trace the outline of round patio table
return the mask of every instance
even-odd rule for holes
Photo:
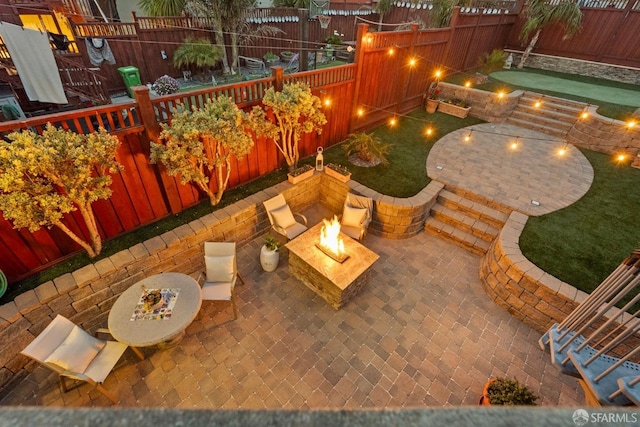
[[[143,347],[157,345],[161,348],[167,348],[177,344],[182,338],[188,325],[192,323],[200,309],[202,301],[202,294],[200,286],[192,277],[181,273],[161,273],[144,279],[134,284],[120,295],[111,309],[108,318],[108,328],[113,337],[118,341],[133,347]],[[172,309],[170,315],[156,316],[152,318],[135,318],[134,313],[143,293],[143,286],[147,289],[172,289],[176,294],[175,304]]]

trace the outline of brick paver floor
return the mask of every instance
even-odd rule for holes
[[[506,205],[528,215],[542,215],[566,207],[581,198],[590,188],[594,174],[591,164],[578,149],[570,145],[566,146],[564,140],[538,132],[503,123],[485,123],[454,131],[442,137],[430,151],[427,161],[427,172],[429,177],[448,184],[452,184]],[[515,150],[511,148],[515,136],[519,136]],[[559,155],[557,151],[564,147],[566,151],[564,155]],[[467,142],[463,139],[471,132],[471,139]],[[531,203],[532,199],[539,202],[537,206]]]
[[[232,321],[230,303],[204,301],[201,316],[188,328],[184,341],[169,350],[142,349],[148,358],[141,362],[128,350],[122,364],[105,380],[105,386],[119,396],[121,406],[184,408],[365,408],[475,405],[487,377],[507,374],[524,382],[540,395],[542,405],[580,406],[584,398],[576,380],[561,374],[549,364],[549,356],[536,346],[539,334],[494,304],[484,292],[478,277],[479,257],[425,232],[406,240],[389,240],[369,235],[365,240],[366,245],[381,256],[373,267],[370,281],[356,298],[338,312],[289,274],[285,253],[276,272],[264,273],[258,263],[262,236],[239,248],[239,269],[247,284],[237,287],[239,318]],[[109,400],[86,384],[66,393],[60,393],[56,376],[44,368],[39,367],[0,401],[4,405],[85,406],[110,406]],[[312,211],[317,222],[324,214],[317,205]]]

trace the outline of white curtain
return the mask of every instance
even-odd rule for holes
[[[31,101],[36,101],[60,104],[68,103],[49,41],[47,33],[29,29],[5,22],[0,22],[0,33],[18,73],[27,95]]]

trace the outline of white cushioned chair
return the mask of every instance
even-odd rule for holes
[[[235,320],[238,317],[234,290],[237,279],[244,283],[237,270],[236,253],[236,242],[204,242],[205,262],[205,274],[200,274],[198,281],[202,288],[203,300],[231,301]]]
[[[279,194],[263,203],[272,227],[276,232],[284,236],[288,239],[292,239],[307,230],[307,220],[304,215],[297,213],[293,214],[283,195]],[[300,217],[304,224],[296,221],[294,215]]]
[[[343,211],[341,219],[341,231],[354,239],[361,241],[365,237],[368,226],[372,220],[373,202],[371,198],[348,193],[343,207]]]
[[[128,346],[119,342],[102,340],[95,338],[61,315],[57,315],[55,319],[20,353],[35,360],[58,374],[63,392],[69,391],[65,379],[66,378],[89,383],[113,402],[117,403],[116,398],[101,385],[114,367]],[[99,329],[95,332],[109,333],[107,329]],[[136,355],[143,357],[137,350]]]

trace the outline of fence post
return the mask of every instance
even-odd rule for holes
[[[309,20],[309,9],[298,9],[300,38],[299,45],[299,71],[308,71],[308,64]]]
[[[356,68],[353,97],[353,110],[349,122],[349,134],[358,126],[354,126],[354,118],[357,117],[357,111],[359,107],[359,95],[363,68],[364,48],[367,44],[366,41],[368,29],[368,24],[364,23],[360,23],[357,27],[356,44],[354,59],[354,61]]]
[[[272,77],[275,79],[274,84],[274,89],[278,92],[282,91],[283,87],[284,69],[282,66],[273,66],[271,67],[272,73]]]
[[[149,140],[154,142],[158,142],[160,131],[160,126],[156,118],[155,110],[150,100],[150,89],[146,86],[133,86],[131,88],[134,94],[135,99],[138,104],[137,110]]]
[[[149,151],[150,149],[149,141],[158,143],[161,129],[156,117],[154,108],[150,100],[150,89],[146,86],[133,86],[132,88],[137,105],[136,109],[146,133],[148,141],[141,141],[143,149]],[[175,179],[166,174],[166,170],[162,164],[158,164],[154,169],[157,177],[162,184],[163,192],[163,198],[173,214],[178,214],[182,209],[182,203],[179,196],[179,191]]]

